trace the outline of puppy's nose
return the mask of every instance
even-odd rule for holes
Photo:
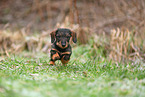
[[[63,42],[62,45],[62,47],[65,47],[66,45],[67,44]]]

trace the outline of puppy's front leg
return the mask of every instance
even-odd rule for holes
[[[66,65],[69,61],[70,59],[70,55],[63,55],[63,57],[61,59],[62,64]]]
[[[53,50],[49,51],[51,52],[51,56],[50,65],[55,65],[55,61],[60,59],[60,57],[58,53],[59,52],[57,52]]]

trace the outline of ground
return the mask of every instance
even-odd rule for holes
[[[144,40],[145,34],[145,0],[74,0],[0,0],[0,97],[145,97],[145,38]],[[50,55],[47,51],[51,46],[49,33],[60,27],[68,28],[76,32],[78,37],[78,41],[76,45],[73,45],[73,52],[69,63],[65,66],[61,65],[60,61],[56,61],[56,66],[49,66]]]
[[[123,96],[130,97],[144,97],[145,93],[145,65],[141,61],[137,61],[132,63],[131,62],[127,64],[119,63],[118,64],[105,58],[101,52],[101,50],[96,50],[97,53],[93,55],[92,51],[93,51],[91,47],[87,46],[79,46],[73,48],[73,53],[70,61],[67,66],[63,66],[59,61],[56,62],[56,66],[48,66],[49,60],[49,54],[45,54],[40,52],[36,54],[25,51],[18,55],[12,54],[10,58],[4,58],[0,60],[0,96],[3,97],[59,97],[115,97],[125,97]]]

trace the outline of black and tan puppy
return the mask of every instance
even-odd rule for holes
[[[70,45],[69,43],[71,36],[74,43],[75,43],[77,42],[76,33],[68,29],[62,28],[60,28],[50,33],[51,37],[51,39],[52,47],[50,52],[51,54],[50,65],[55,65],[55,61],[57,60],[61,60],[62,64],[65,64],[69,62],[71,54],[72,54],[72,50]]]

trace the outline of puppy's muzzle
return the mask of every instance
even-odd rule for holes
[[[65,47],[66,46],[66,42],[61,42],[62,47]]]
[[[61,42],[57,42],[56,45],[63,49],[68,47],[68,42],[64,42],[60,41]]]

